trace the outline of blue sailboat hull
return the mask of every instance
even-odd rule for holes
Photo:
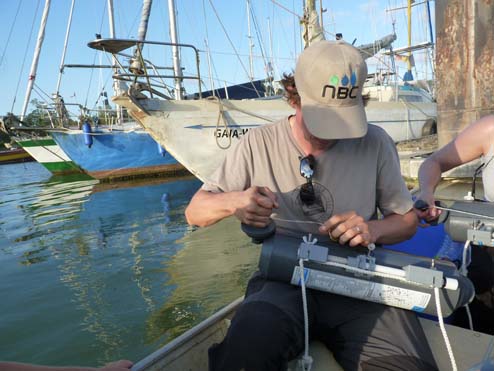
[[[52,136],[57,143],[70,158],[75,163],[88,174],[97,179],[106,179],[169,175],[187,171],[168,152],[164,151],[152,137],[144,131],[138,130],[133,131],[103,130],[96,128],[91,133],[92,142],[91,147],[87,145],[87,133],[80,131],[53,132]]]

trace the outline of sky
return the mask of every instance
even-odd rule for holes
[[[246,0],[175,0],[179,43],[193,44],[199,50],[201,75],[204,83],[203,90],[210,89],[212,81],[215,87],[246,82],[252,74],[254,79],[266,78],[266,62],[271,60],[275,79],[294,69],[297,56],[302,49],[300,20],[304,0],[250,0],[252,10],[248,18]],[[45,0],[0,0],[0,74],[1,78],[0,101],[0,115],[12,112],[18,115],[22,110]],[[327,39],[333,39],[336,32],[342,33],[345,40],[359,45],[369,43],[393,32],[393,23],[398,37],[394,44],[395,48],[408,45],[406,9],[389,11],[396,8],[406,7],[406,0],[356,0],[336,1],[322,0],[324,27]],[[107,54],[88,48],[87,43],[95,39],[96,33],[109,38],[107,0],[76,0],[64,64],[109,64],[110,60]],[[72,0],[52,0],[31,99],[47,103],[56,89]],[[66,67],[61,77],[60,94],[67,103],[81,104],[91,109],[101,104],[100,93],[105,89],[110,96],[112,91],[111,70]],[[136,39],[138,33],[142,4],[142,0],[114,0],[115,35],[119,38]],[[153,0],[146,40],[170,42],[167,0]],[[412,12],[412,44],[430,41],[425,5],[418,1]],[[170,51],[150,49],[146,56],[156,65],[172,66]],[[415,55],[416,71],[419,77],[430,78],[430,67],[425,62],[425,54]],[[193,53],[181,51],[184,73],[191,73],[195,69]],[[370,71],[390,65],[389,60],[381,57],[366,60]],[[405,63],[397,61],[399,74],[403,75],[406,69]],[[434,30],[434,4],[431,0],[432,22]],[[27,113],[35,108],[29,104]]]

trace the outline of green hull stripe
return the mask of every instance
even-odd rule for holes
[[[62,162],[59,162],[41,163],[46,169],[53,173],[78,173],[82,172],[78,166],[74,163],[71,161],[66,161]]]
[[[22,147],[31,147],[48,146],[52,146],[57,145],[55,141],[52,139],[40,139],[38,140],[26,140],[18,141],[18,144]]]

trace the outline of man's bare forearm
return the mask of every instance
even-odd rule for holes
[[[238,197],[239,192],[214,193],[203,190],[199,190],[194,196],[185,211],[185,215],[188,223],[192,225],[203,227],[213,224],[221,220],[234,214],[236,207],[236,203],[235,201]]]
[[[382,244],[392,244],[401,242],[410,239],[416,232],[418,224],[418,220],[413,210],[403,215],[397,214],[392,214],[378,220],[372,220],[368,222],[369,228],[373,231],[371,232],[376,238],[376,242]]]

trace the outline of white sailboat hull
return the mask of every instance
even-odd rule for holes
[[[113,98],[116,103],[127,108],[129,112],[148,132],[160,144],[177,160],[201,180],[205,181],[221,163],[226,153],[232,149],[247,131],[258,126],[273,122],[295,112],[284,99],[248,100],[184,100],[138,99],[124,95]],[[369,123],[383,127],[395,141],[414,139],[422,136],[422,128],[430,117],[435,117],[435,103],[417,103],[411,106],[402,102],[369,102],[366,110]]]

